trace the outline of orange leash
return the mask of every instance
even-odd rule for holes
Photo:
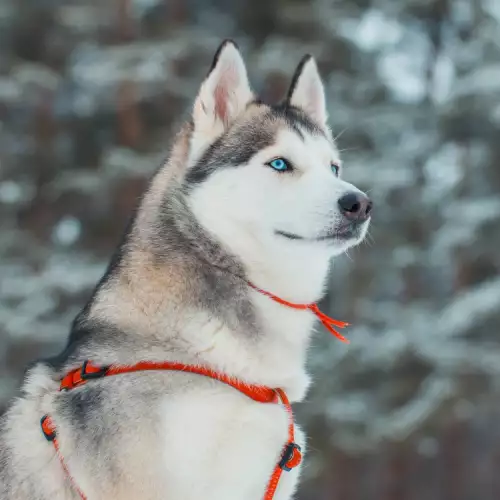
[[[283,450],[280,460],[274,469],[266,489],[263,500],[272,500],[278,486],[283,471],[289,471],[299,465],[302,458],[300,446],[295,443],[293,415],[291,405],[284,391],[278,388],[274,389],[264,386],[247,384],[237,379],[202,366],[188,365],[176,362],[152,362],[144,361],[128,366],[117,365],[105,366],[98,366],[89,361],[85,361],[82,366],[69,372],[62,380],[60,386],[60,391],[71,390],[86,384],[89,380],[129,373],[156,370],[163,370],[178,371],[206,376],[231,386],[256,402],[267,403],[282,403],[289,415],[288,438]],[[343,342],[350,342],[337,331],[335,327],[344,328],[348,323],[333,319],[321,312],[316,304],[297,304],[284,300],[249,283],[251,287],[275,301],[285,306],[299,310],[310,310],[315,314],[327,330]],[[55,424],[49,415],[45,415],[41,420],[42,431],[47,440],[53,444],[56,454],[69,481],[81,500],[87,500],[86,496],[78,486],[70,473],[60,450]]]
[[[287,301],[266,291],[259,288],[251,283],[248,283],[251,287],[260,293],[267,296],[278,303],[297,310],[309,310],[313,312],[321,322],[327,330],[344,343],[349,343],[349,340],[344,337],[335,327],[342,328],[349,326],[349,323],[337,320],[328,316],[321,311],[316,303],[304,304],[298,304]]]

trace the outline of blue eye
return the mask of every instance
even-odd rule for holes
[[[270,167],[276,170],[281,172],[289,170],[291,170],[291,166],[289,162],[286,159],[282,158],[277,158],[267,163]]]
[[[331,168],[333,172],[337,177],[339,176],[340,166],[336,164],[332,163],[331,166]]]

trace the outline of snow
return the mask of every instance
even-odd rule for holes
[[[81,232],[81,224],[79,220],[73,217],[67,216],[60,220],[54,228],[52,236],[54,243],[64,246],[71,246],[77,241],[80,236]]]
[[[13,204],[19,202],[22,198],[22,190],[19,184],[13,181],[5,181],[0,184],[0,202],[7,204]]]
[[[463,149],[457,144],[451,143],[446,143],[434,154],[428,158],[423,168],[428,188],[426,194],[431,202],[444,197],[459,184],[463,177],[462,164]]]
[[[434,102],[439,105],[442,105],[449,101],[452,93],[456,78],[456,69],[452,58],[448,55],[444,53],[439,53],[436,59],[432,79],[432,85],[431,96]]]
[[[75,254],[71,256],[54,253],[47,259],[46,265],[38,273],[34,273],[27,265],[19,264],[6,260],[0,266],[0,274],[2,278],[0,294],[0,314],[2,318],[3,328],[7,335],[20,341],[22,339],[34,339],[38,342],[62,342],[67,334],[70,322],[78,311],[75,307],[71,307],[58,317],[53,316],[58,307],[60,294],[75,294],[92,288],[105,270],[105,263],[92,263],[84,256]]]
[[[411,401],[391,414],[386,417],[377,419],[373,427],[374,439],[388,438],[398,440],[404,440],[419,428],[422,422],[426,420],[449,398],[453,395],[455,391],[453,381],[448,378],[442,378],[438,376],[432,376],[422,382],[419,392],[415,396]]]
[[[491,64],[486,66],[475,69],[468,74],[458,80],[454,88],[453,96],[454,98],[480,94],[498,95],[500,91],[500,64]]]
[[[482,0],[481,4],[483,8],[486,12],[497,20],[497,22],[500,22],[500,5],[497,0]]]
[[[381,10],[375,9],[368,9],[359,21],[355,20],[349,19],[340,24],[340,33],[357,45],[364,51],[374,51],[379,50],[385,47],[394,45],[400,41],[403,36],[404,29],[401,23],[397,20],[388,18]]]
[[[400,102],[410,104],[418,103],[422,101],[426,94],[426,85],[424,67],[416,63],[412,56],[404,51],[393,51],[385,53],[381,56],[378,62],[378,72],[381,78],[391,91],[395,99]]]
[[[493,279],[471,289],[455,298],[441,313],[438,321],[436,325],[436,329],[440,337],[457,336],[474,329],[474,326],[479,324],[487,318],[492,315],[498,314],[500,310],[500,278]]]

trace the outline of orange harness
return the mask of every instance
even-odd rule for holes
[[[153,362],[143,361],[129,366],[119,365],[101,366],[94,364],[90,361],[85,361],[83,365],[69,372],[62,380],[59,391],[68,391],[84,385],[90,380],[117,375],[144,371],[159,370],[179,371],[206,376],[231,386],[256,402],[265,403],[283,404],[289,416],[288,439],[283,449],[280,460],[275,467],[266,489],[263,500],[273,500],[282,472],[289,471],[299,465],[302,458],[300,446],[295,443],[294,430],[294,421],[291,405],[285,392],[279,388],[274,389],[264,386],[247,384],[239,380],[217,372],[205,367],[174,362]],[[86,496],[82,491],[70,473],[60,449],[55,423],[49,415],[45,415],[41,420],[41,428],[46,439],[53,444],[55,452],[68,479],[74,489],[82,500],[87,500]],[[253,288],[280,303],[289,307],[303,310],[308,309],[316,314],[325,327],[342,341],[347,342],[345,338],[335,330],[332,326],[343,327],[348,324],[328,317],[321,312],[316,304],[294,304],[283,300],[250,284]]]

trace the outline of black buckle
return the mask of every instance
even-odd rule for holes
[[[89,362],[89,360],[88,360],[83,363],[80,374],[81,379],[84,380],[96,379],[101,378],[105,376],[109,368],[109,366],[103,366],[99,371],[91,372],[87,372],[87,366]]]
[[[289,471],[294,467],[289,467],[287,464],[293,457],[296,449],[300,454],[301,450],[301,447],[293,442],[292,443],[288,443],[283,452],[282,458],[279,463],[279,467],[285,471]]]
[[[40,424],[41,426],[42,432],[47,440],[47,441],[52,442],[56,439],[56,434],[55,430],[51,431],[49,431],[48,427],[46,424],[46,422],[49,417],[50,416],[46,415],[45,416],[41,418]]]

